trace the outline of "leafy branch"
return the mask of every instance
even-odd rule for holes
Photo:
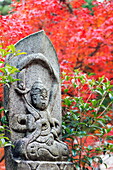
[[[72,139],[68,141],[68,142],[71,149],[70,152],[70,159],[74,162],[75,166],[75,169],[78,168],[81,170],[88,169],[89,167],[93,169],[95,164],[97,167],[104,162],[102,160],[99,155],[105,153],[103,152],[108,152],[108,153],[112,152],[111,145],[113,148],[113,144],[107,139],[110,139],[109,132],[112,131],[113,127],[111,124],[109,128],[107,125],[110,121],[112,119],[108,116],[111,111],[112,111],[113,95],[112,87],[113,87],[110,82],[107,78],[103,76],[95,80],[90,76],[88,76],[80,71],[79,70],[75,70],[74,75],[70,74],[66,75],[64,72],[62,75],[62,90],[63,90],[65,94],[65,98],[63,98],[63,106],[65,109],[65,113],[63,117],[63,138],[66,139]],[[92,140],[89,145],[88,142],[91,137]],[[68,95],[71,91],[72,95],[72,96]],[[96,142],[98,142],[98,146],[96,146]],[[97,159],[97,162],[95,162],[95,159]],[[85,86],[85,92],[84,90],[83,86],[84,88]],[[105,144],[107,143],[108,145]]]

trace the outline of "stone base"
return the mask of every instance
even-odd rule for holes
[[[41,161],[43,162],[35,161],[23,161],[17,160],[15,161],[16,165],[14,169],[15,170],[74,170],[73,164],[69,162],[49,162]]]

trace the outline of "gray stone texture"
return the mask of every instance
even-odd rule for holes
[[[12,57],[10,54],[6,59],[6,63],[8,63],[12,66],[14,66],[21,71],[12,76],[13,78],[20,79],[9,86],[11,88],[5,87],[4,94],[5,97],[4,102],[5,107],[8,111],[8,116],[9,128],[12,133],[6,132],[6,134],[10,139],[13,143],[14,147],[6,147],[6,170],[58,170],[69,170],[73,169],[72,164],[67,162],[68,158],[68,149],[67,145],[60,140],[61,134],[61,123],[62,119],[61,112],[61,95],[59,74],[59,68],[57,56],[54,48],[47,36],[45,35],[44,30],[36,33],[32,34],[21,40],[15,45],[16,49],[28,53],[23,55]]]

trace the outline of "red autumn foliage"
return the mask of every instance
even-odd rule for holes
[[[68,1],[61,2],[58,0],[25,0],[27,1],[16,2],[12,5],[15,6],[14,13],[7,16],[1,16],[0,21],[0,38],[1,44],[5,47],[10,44],[14,44],[16,42],[20,39],[31,33],[44,29],[46,33],[49,37],[53,43],[56,49],[61,67],[61,70],[71,70],[75,69],[79,67],[85,72],[94,72],[98,76],[105,75],[112,80],[113,76],[113,62],[112,58],[113,52],[113,35],[112,37],[113,31],[113,3],[112,1],[101,3],[93,2],[99,4],[93,8],[94,12],[94,15],[90,15],[90,11],[86,8],[81,7],[86,2],[83,0],[78,1],[74,0],[70,1],[70,5]]]
[[[70,1],[66,0],[65,1],[55,0],[29,0],[17,2],[14,0],[13,6],[15,7],[10,15],[4,16],[0,16],[0,43],[4,48],[8,45],[15,43],[22,38],[30,34],[38,31],[43,29],[49,37],[54,45],[57,52],[60,64],[61,71],[69,72],[73,72],[73,70],[77,68],[81,68],[84,72],[89,73],[91,72],[95,73],[94,78],[104,75],[110,79],[108,80],[113,80],[113,1],[111,0],[107,2],[100,3],[95,1],[93,2],[98,5],[93,8],[94,14],[90,16],[90,12],[87,8],[83,8],[82,5],[87,2],[83,0],[74,0]],[[1,87],[0,90],[0,99],[1,101],[2,94]],[[84,89],[85,92],[85,86]]]

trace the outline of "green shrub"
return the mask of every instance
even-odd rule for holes
[[[8,86],[9,89],[10,85],[10,84],[18,80],[19,79],[15,79],[12,77],[12,73],[13,74],[20,71],[16,68],[17,67],[11,66],[7,63],[4,62],[4,59],[6,55],[12,54],[12,57],[14,57],[18,55],[25,54],[23,51],[22,53],[18,50],[17,52],[16,50],[14,46],[15,45],[10,45],[5,49],[3,49],[1,45],[0,48],[0,65],[1,63],[0,72],[0,84],[1,88],[3,86]],[[7,137],[6,138],[5,133],[6,129],[8,131],[7,123],[6,118],[6,116],[3,116],[3,111],[6,115],[7,114],[7,110],[4,110],[3,106],[1,106],[0,111],[0,115],[1,113],[0,118],[1,118],[0,121],[0,147],[4,147],[10,145],[11,145],[11,143]]]
[[[84,74],[77,69],[72,76],[72,74],[67,75],[64,73],[62,73],[62,89],[65,97],[63,97],[63,125],[62,123],[63,131],[63,139],[67,141],[69,145],[70,151],[70,155],[69,160],[73,162],[76,168],[82,170],[86,170],[90,168],[94,169],[94,166],[97,166],[103,162],[100,156],[102,154],[109,153],[113,152],[113,145],[111,141],[113,137],[110,133],[113,128],[110,123],[112,120],[112,112],[113,94],[112,90],[113,86],[107,78],[103,77],[98,78],[98,80],[94,80],[93,76],[88,76]]]

